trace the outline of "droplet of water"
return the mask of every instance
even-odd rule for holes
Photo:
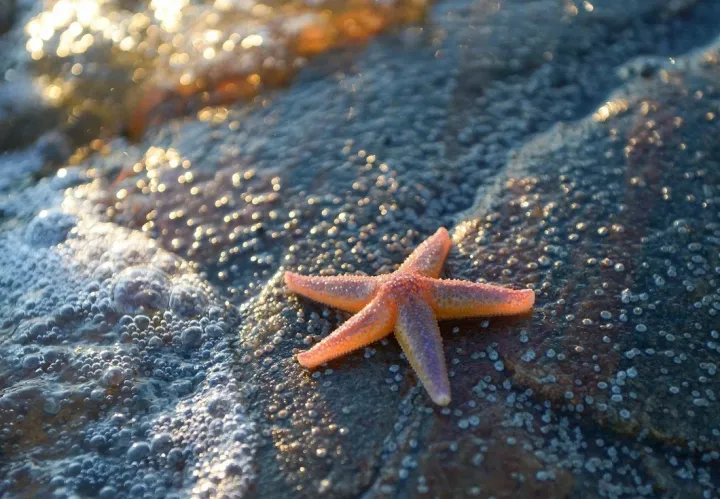
[[[202,290],[188,285],[181,285],[173,288],[169,299],[170,308],[174,313],[183,318],[191,318],[201,315],[208,303],[207,298]]]
[[[159,310],[164,309],[168,306],[170,284],[166,276],[162,272],[146,267],[132,267],[124,270],[118,276],[113,289],[113,298],[117,311],[124,313],[136,313],[151,310]]]

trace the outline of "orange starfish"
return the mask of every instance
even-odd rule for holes
[[[519,314],[531,311],[535,298],[533,290],[512,290],[497,286],[454,280],[438,279],[452,243],[445,228],[440,228],[434,235],[423,242],[395,273],[374,277],[356,276],[314,277],[285,272],[285,281],[292,291],[319,302],[356,314],[335,331],[310,349],[297,355],[299,363],[309,369],[374,342],[394,332],[406,356],[432,400],[438,405],[447,405],[450,401],[450,390],[441,337],[436,319],[448,319]]]

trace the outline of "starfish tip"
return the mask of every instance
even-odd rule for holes
[[[301,276],[300,275],[290,271],[285,271],[284,276],[284,280],[286,284],[291,290],[295,290],[295,285],[298,284],[298,280]]]
[[[301,365],[306,368],[310,368],[310,369],[319,365],[313,362],[312,361],[311,356],[308,355],[308,351],[298,353],[296,357],[300,365]]]
[[[520,295],[522,303],[522,308],[527,311],[531,310],[534,305],[536,296],[534,290],[530,289],[526,289],[524,290],[520,290]]]
[[[434,394],[431,398],[435,404],[442,406],[446,406],[450,404],[451,398],[449,393],[442,393],[438,394]]]
[[[445,227],[441,227],[436,231],[435,236],[440,238],[443,240],[444,244],[449,245],[451,244],[451,240],[449,232]]]

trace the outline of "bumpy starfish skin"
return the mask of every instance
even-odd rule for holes
[[[532,309],[535,298],[533,290],[514,290],[491,285],[455,280],[438,279],[451,245],[447,229],[441,228],[417,248],[395,273],[373,277],[356,276],[340,277],[312,277],[286,272],[285,281],[291,291],[336,308],[356,313],[340,327],[313,347],[297,356],[301,365],[312,368],[374,342],[394,332],[406,356],[432,400],[439,405],[447,405],[450,401],[450,387],[437,319],[463,318],[521,314]]]

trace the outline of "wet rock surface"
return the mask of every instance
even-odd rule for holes
[[[719,176],[720,48],[716,23],[720,2],[455,2],[438,2],[426,22],[380,38],[366,48],[327,54],[311,62],[289,89],[256,99],[250,106],[208,107],[195,116],[154,127],[137,144],[115,137],[78,164],[36,180],[48,167],[42,143],[0,157],[0,168],[14,173],[3,185],[0,284],[0,451],[3,457],[1,491],[8,496],[179,497],[568,497],[717,496],[720,485],[720,424],[716,418],[720,351],[720,253]],[[455,241],[445,269],[446,276],[534,289],[538,301],[531,316],[441,323],[454,401],[446,409],[432,405],[392,337],[309,373],[293,358],[346,320],[348,315],[288,294],[281,281],[284,269],[319,275],[389,273],[439,225],[448,225]],[[31,166],[19,174],[10,167],[21,153]]]

